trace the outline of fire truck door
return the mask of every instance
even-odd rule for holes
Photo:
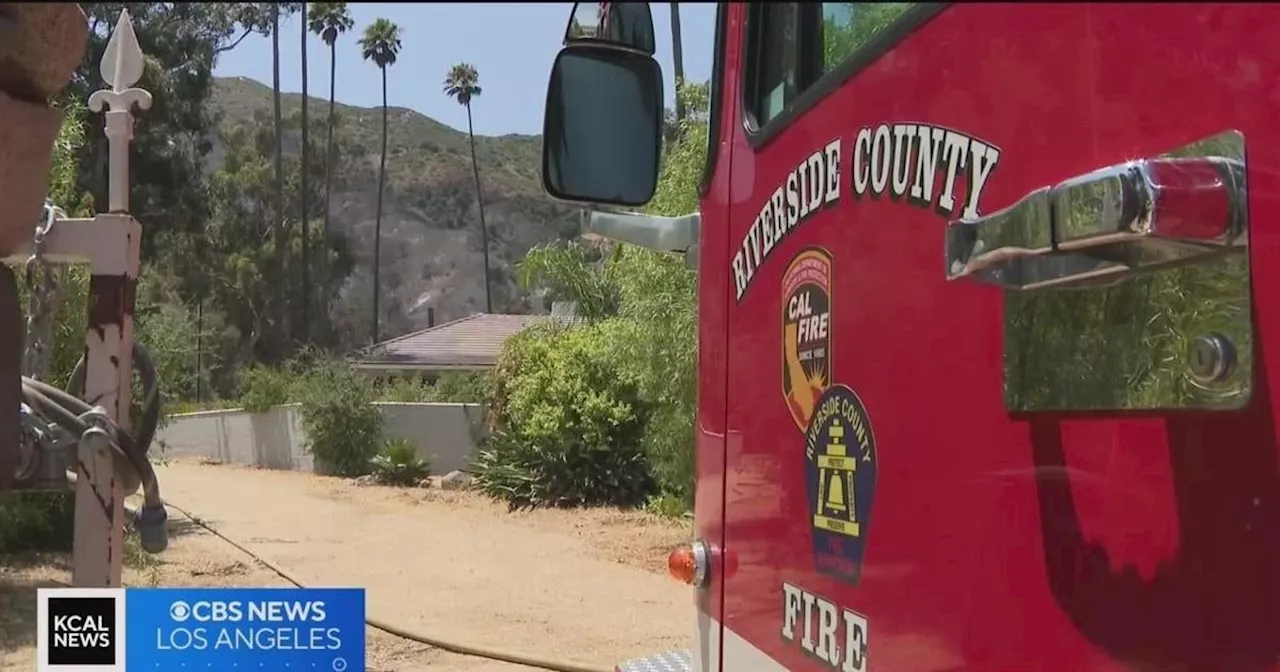
[[[1221,669],[1229,661],[1270,670],[1280,649],[1280,543],[1272,376],[1257,355],[1264,329],[1280,320],[1280,262],[1271,260],[1280,129],[1273,123],[1280,59],[1274,16],[1246,5],[815,3],[760,3],[742,7],[741,119],[734,127],[729,225],[728,400],[724,551],[735,569],[724,578],[723,670],[1038,670]]]

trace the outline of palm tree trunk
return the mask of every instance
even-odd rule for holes
[[[279,20],[280,10],[279,4],[272,4],[273,91],[275,146],[273,161],[275,184],[274,241],[276,286],[274,300],[275,305],[272,311],[277,319],[274,339],[268,339],[275,347],[274,358],[283,356],[285,339],[287,335],[285,313],[286,313],[284,283],[286,243],[284,229],[284,182],[282,160],[282,141],[283,127],[281,107]]]
[[[684,120],[685,110],[679,92],[679,85],[684,79],[683,56],[680,19],[678,3],[673,1],[670,5],[671,17],[671,27],[673,50],[673,67],[676,84],[676,118],[678,124]]]
[[[300,16],[301,34],[301,75],[302,99],[300,115],[302,143],[301,148],[300,191],[300,208],[302,243],[301,296],[301,323],[299,327],[299,336],[302,343],[309,343],[309,308],[311,291],[309,274],[310,252],[309,240],[308,181],[309,168],[308,115],[309,99],[308,88],[307,41],[310,33],[306,17],[306,2],[301,4]]]
[[[387,149],[388,120],[387,107],[387,78],[386,67],[382,66],[382,141],[375,222],[375,232],[373,270],[373,282],[374,286],[373,301],[372,334],[372,343],[379,343],[379,324],[380,314],[379,309],[380,287],[380,258],[381,226],[383,203],[383,195]]]
[[[323,296],[329,297],[328,290],[330,279],[328,275],[328,257],[330,234],[330,212],[332,181],[334,124],[335,119],[336,53],[336,42],[330,45],[331,53],[330,87],[326,149],[326,164],[324,206],[322,239],[325,244],[321,247],[324,251],[320,261],[320,268],[321,286],[326,289]],[[325,310],[329,307],[326,303]]]
[[[488,238],[484,212],[484,208],[475,144],[470,102],[466,103],[470,146],[480,223],[484,269],[483,276],[484,281],[486,313],[492,314],[493,310],[491,297]]]

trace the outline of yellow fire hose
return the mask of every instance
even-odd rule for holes
[[[366,617],[366,624],[371,627],[396,636],[454,653],[560,672],[614,672],[613,668],[605,668],[580,662],[548,660],[507,651],[442,639],[401,627],[377,619]],[[166,501],[166,506],[184,515],[193,523],[262,564],[283,579],[297,587],[304,588],[303,584],[279,566],[224,535],[187,510]]]

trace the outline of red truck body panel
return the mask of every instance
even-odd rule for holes
[[[1106,670],[1280,670],[1280,490],[1275,423],[1280,370],[1267,366],[1268,344],[1280,338],[1280,87],[1280,14],[1267,4],[973,4],[947,6],[760,146],[752,147],[742,113],[745,4],[728,5],[718,145],[701,224],[697,532],[717,550],[711,584],[697,595],[704,632],[693,653],[706,669],[1063,671]],[[1131,159],[1152,156],[1231,128],[1246,139],[1255,350],[1253,396],[1242,411],[1011,415],[1002,399],[1002,291],[990,286],[944,280],[944,227],[965,211],[993,213],[1038,187]],[[846,386],[841,415],[858,472],[841,486],[857,490],[860,536],[826,534],[815,520],[812,442],[794,409],[815,406],[802,390],[786,395],[790,363],[784,355],[787,324],[826,347],[808,351],[808,372],[826,373],[816,386]],[[868,167],[857,138],[896,124],[911,124],[924,138],[963,141],[971,167],[956,178],[946,212],[945,173],[918,200],[855,192]],[[838,191],[774,241],[764,242],[752,224],[794,168],[839,141]],[[830,301],[828,322],[809,320],[822,305],[787,305],[804,282]],[[914,166],[921,145],[908,143],[904,166]],[[791,264],[806,249],[817,250],[798,266]]]

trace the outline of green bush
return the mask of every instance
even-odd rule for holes
[[[544,506],[568,507],[600,505],[631,507],[643,505],[655,488],[644,453],[640,450],[617,450],[575,442],[566,444],[530,441],[502,431],[496,431],[488,437],[484,448],[478,452],[472,468],[476,475],[475,487],[490,497],[507,503],[511,510]]]
[[[406,377],[396,376],[385,381],[380,391],[379,400],[387,402],[410,403],[417,403],[433,401],[434,389],[430,382],[418,377]]]
[[[293,402],[297,385],[296,379],[290,371],[262,366],[255,366],[247,369],[239,375],[242,392],[240,399],[243,409],[252,413],[264,412],[276,406]]]
[[[634,374],[618,365],[619,359],[609,344],[615,341],[620,324],[607,320],[569,330],[547,326],[531,328],[508,341],[495,373],[495,395],[492,407],[495,429],[474,461],[477,488],[491,496],[518,507],[600,505],[640,506],[656,489],[641,443],[648,412]]]
[[[73,537],[74,523],[74,495],[67,493],[13,493],[0,510],[0,553],[11,553],[29,551],[70,551]]]
[[[383,416],[372,403],[375,397],[370,381],[342,363],[327,363],[316,367],[306,378],[301,396],[302,425],[308,437],[308,448],[315,460],[316,470],[320,473],[342,476],[359,476],[368,473],[372,459],[378,453],[382,443]]]
[[[664,495],[692,509],[695,474],[695,427],[697,380],[697,324],[695,298],[696,278],[680,259],[648,250],[627,248],[625,255],[619,255],[616,265],[624,299],[621,318],[630,327],[616,345],[622,364],[635,373],[643,396],[653,409],[644,430],[643,445]]]
[[[627,372],[647,410],[640,441],[667,508],[692,508],[694,488],[697,329],[696,308],[696,275],[676,256],[632,247],[616,246],[605,264],[582,264],[583,255],[572,245],[541,248],[523,263],[534,263],[542,281],[565,288],[609,286],[620,301],[607,310],[588,313],[589,321],[609,325],[599,335],[612,360],[612,368]],[[521,419],[505,417],[511,381],[531,371],[540,376],[548,364],[542,351],[507,348],[508,361],[497,372],[490,408],[490,425],[500,425],[503,419],[522,423]],[[583,375],[572,368],[565,374],[571,377]],[[686,203],[670,205],[673,209],[690,205]]]
[[[492,393],[492,382],[488,372],[448,372],[440,375],[435,382],[431,401],[442,403],[485,403]]]
[[[180,400],[195,398],[198,376],[195,368],[197,335],[195,318],[186,307],[176,303],[164,303],[139,307],[136,315],[135,328],[135,339],[146,348],[153,361],[160,384],[163,405],[167,408]],[[201,353],[202,365],[208,367],[213,356],[207,350]],[[204,391],[208,390],[207,381],[203,381]]]
[[[693,516],[688,503],[678,497],[668,494],[659,494],[649,498],[645,504],[645,510],[653,515],[670,518],[676,518],[684,515]]]
[[[434,382],[418,377],[402,376],[391,377],[382,383],[378,397],[380,401],[407,403],[484,403],[491,392],[491,383],[487,372],[471,372],[450,372],[439,375]]]
[[[412,441],[401,438],[387,440],[380,454],[373,458],[371,465],[374,478],[379,484],[404,487],[415,485],[430,474],[429,463],[418,456],[416,446]]]

